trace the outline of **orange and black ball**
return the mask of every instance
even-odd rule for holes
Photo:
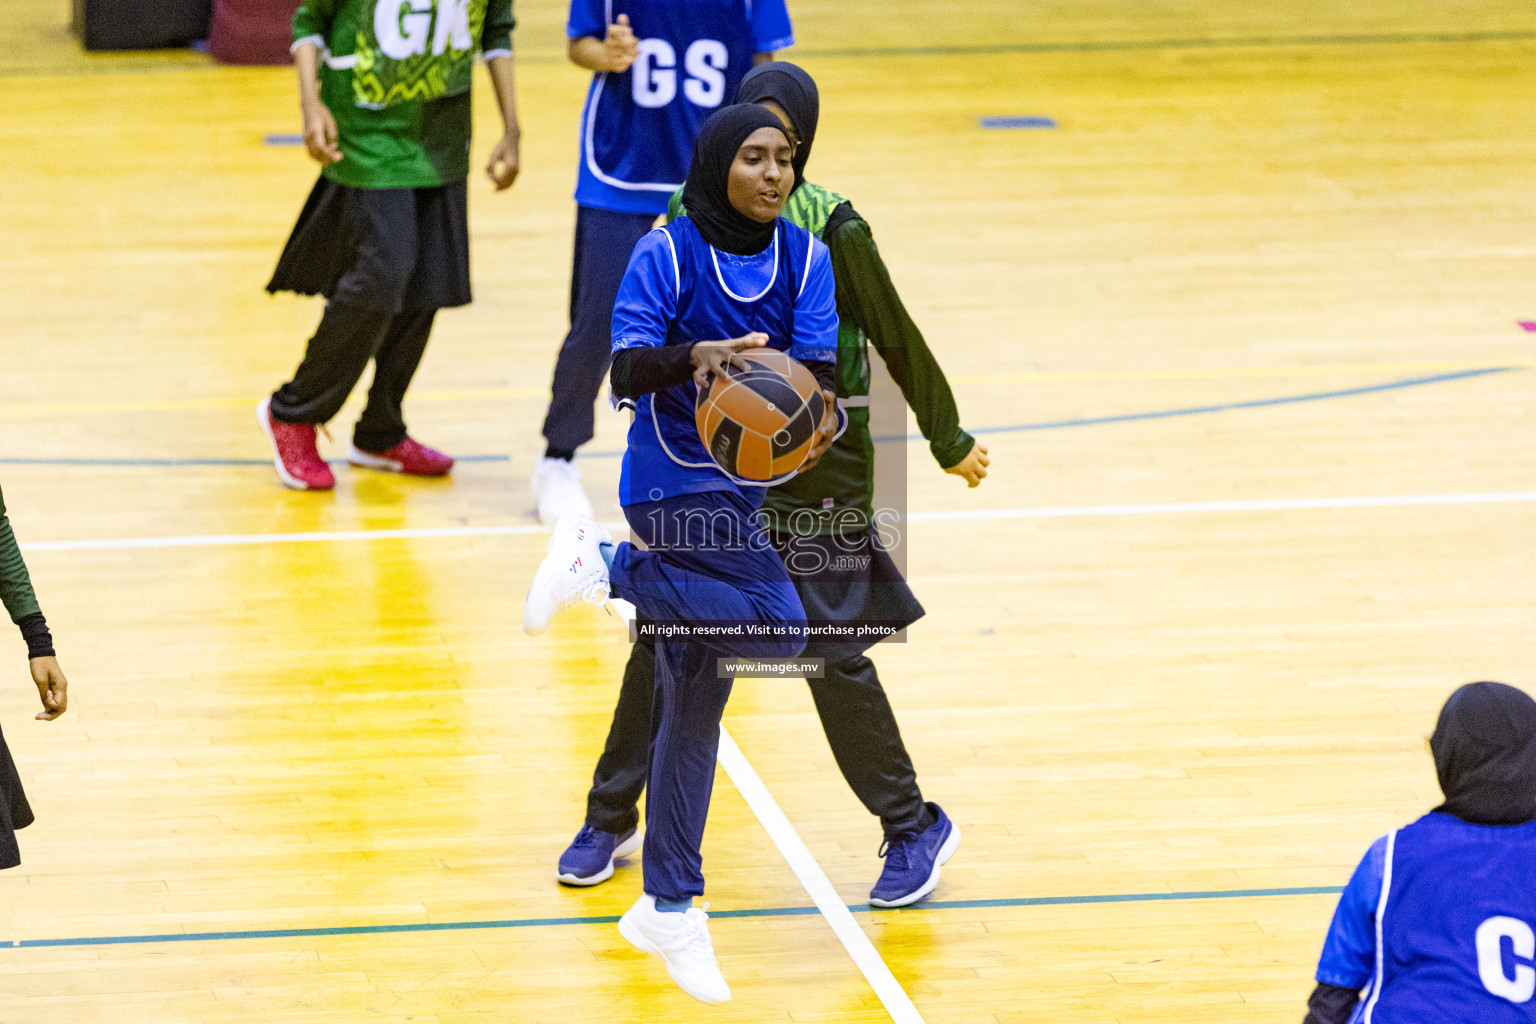
[[[729,379],[714,377],[699,391],[696,403],[696,422],[701,440],[715,462],[730,475],[747,481],[766,482],[786,476],[801,467],[809,452],[826,403],[814,376],[803,364],[781,351],[760,350],[740,353],[750,369],[728,366]]]

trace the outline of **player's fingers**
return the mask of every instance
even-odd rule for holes
[[[764,347],[768,340],[767,335],[759,332],[752,332],[740,338],[730,340],[726,343],[730,346],[732,351],[740,351],[750,348]]]
[[[616,19],[616,24],[627,28],[630,24],[628,14],[620,13]]]

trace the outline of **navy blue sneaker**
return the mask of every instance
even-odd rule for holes
[[[939,880],[941,866],[949,860],[958,846],[961,836],[960,831],[938,805],[930,802],[927,806],[932,809],[937,819],[933,825],[919,833],[908,833],[887,839],[879,852],[886,862],[881,875],[871,892],[869,902],[872,906],[886,908],[900,907],[916,902],[933,891]]]
[[[634,827],[620,835],[601,831],[585,824],[559,860],[557,878],[561,883],[574,886],[589,886],[597,884],[611,877],[614,871],[614,859],[630,856],[641,848],[642,839]]]

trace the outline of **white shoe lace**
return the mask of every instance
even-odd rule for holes
[[[561,597],[559,607],[562,611],[571,607],[581,601],[600,607],[604,606],[608,603],[609,585],[605,580],[599,578],[583,589],[575,590]]]
[[[714,956],[711,937],[707,925],[707,902],[703,909],[691,908],[683,914],[684,926],[667,945],[668,951],[684,953],[708,961],[714,961]]]

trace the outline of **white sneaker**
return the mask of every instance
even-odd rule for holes
[[[620,919],[618,929],[624,938],[639,949],[660,957],[666,964],[669,975],[688,994],[705,1003],[723,1003],[731,999],[730,990],[718,967],[708,929],[706,909],[692,908],[683,913],[667,913],[656,911],[652,895],[643,894]]]
[[[572,460],[553,458],[540,458],[531,480],[531,490],[538,503],[539,522],[547,526],[551,526],[567,516],[593,518],[593,508],[580,483],[582,474]]]
[[[611,534],[587,518],[565,517],[556,524],[544,559],[538,568],[526,598],[523,619],[523,628],[528,635],[541,635],[555,615],[582,600],[601,607],[608,600],[609,572],[599,547],[601,543],[611,543]]]

